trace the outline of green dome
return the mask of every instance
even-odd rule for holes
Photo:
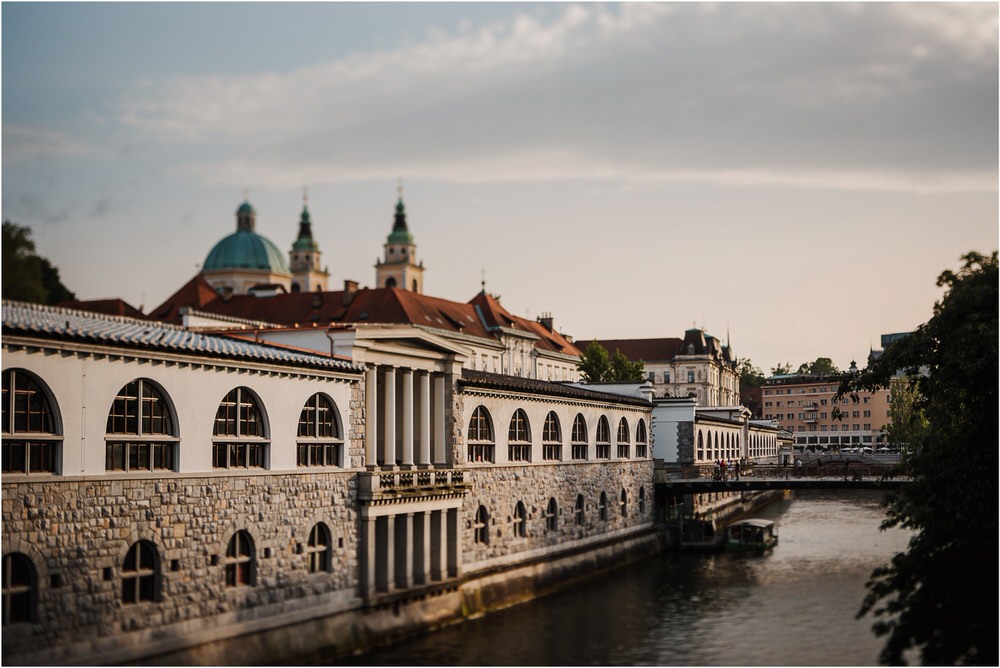
[[[255,213],[254,209],[250,203],[245,201],[237,210],[237,215],[244,214]]]
[[[255,232],[243,229],[236,232],[222,239],[212,248],[203,265],[203,271],[233,269],[248,269],[265,270],[277,273],[290,274],[284,255],[273,242]]]
[[[405,210],[401,196],[397,204],[393,229],[387,239],[387,244],[400,244],[413,245],[413,237],[407,227]]]

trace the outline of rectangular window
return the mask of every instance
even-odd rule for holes
[[[623,459],[629,458],[630,454],[630,445],[627,443],[620,443],[617,447],[617,453],[618,458]]]
[[[694,371],[688,371],[687,374],[687,382],[689,383],[693,383],[694,381],[695,375]]]
[[[543,444],[543,460],[550,461],[557,461],[561,460],[561,444]]]
[[[509,461],[521,461],[526,462],[530,461],[531,444],[512,444],[508,446],[508,457]]]
[[[596,457],[599,459],[610,459],[610,443],[598,443],[596,446]]]
[[[641,443],[636,445],[636,458],[648,458],[648,448],[647,444]]]
[[[572,458],[575,460],[586,460],[587,456],[587,445],[582,443],[574,443],[572,446]]]
[[[494,444],[470,444],[468,447],[468,460],[471,463],[486,462],[494,462]]]

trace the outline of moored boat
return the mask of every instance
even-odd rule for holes
[[[725,539],[723,545],[724,549],[734,551],[754,551],[763,552],[775,546],[778,541],[775,523],[769,520],[761,519],[745,519],[726,526]]]

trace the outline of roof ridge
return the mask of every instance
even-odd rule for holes
[[[11,306],[19,307],[38,312],[47,312],[79,316],[100,320],[125,324],[134,324],[174,330],[187,331],[181,326],[163,322],[155,319],[141,318],[130,316],[110,314],[67,307],[4,299],[3,303],[4,307]]]

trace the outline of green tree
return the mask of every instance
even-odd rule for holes
[[[766,379],[762,369],[752,364],[749,358],[742,358],[737,365],[737,371],[740,377],[740,388],[760,387]]]
[[[588,345],[585,351],[581,354],[578,368],[580,371],[583,382],[603,382],[610,374],[611,367],[610,358],[607,350],[594,339]]]
[[[617,349],[610,355],[610,364],[611,368],[608,380],[611,382],[640,382],[644,380],[644,362],[640,360],[634,362],[629,360],[621,351]]]
[[[640,361],[631,361],[617,349],[611,354],[595,340],[591,341],[581,355],[578,365],[582,378],[586,382],[641,382],[644,378],[644,363]]]
[[[890,422],[885,427],[885,431],[889,445],[909,448],[911,444],[918,441],[928,426],[927,418],[919,404],[919,394],[916,387],[909,378],[903,377],[892,381],[889,411]]]
[[[52,304],[75,299],[75,295],[60,282],[58,270],[48,260],[37,255],[30,228],[13,223],[5,220],[2,227],[2,298],[38,303]]]
[[[787,375],[792,373],[792,370],[790,362],[785,362],[787,363],[779,364],[771,369],[771,375]]]
[[[887,518],[882,527],[905,527],[913,532],[906,552],[895,555],[889,564],[874,571],[858,616],[873,614],[873,632],[887,638],[879,659],[886,664],[901,664],[907,651],[916,648],[924,665],[998,665],[995,619],[990,611],[996,600],[996,577],[991,567],[997,557],[998,367],[998,264],[996,251],[989,257],[973,252],[963,255],[964,265],[958,272],[944,271],[936,283],[947,291],[934,306],[932,319],[886,349],[869,367],[841,382],[840,393],[848,395],[887,386],[897,370],[909,375],[908,385],[917,391],[913,406],[923,412],[927,426],[912,435],[911,452],[902,462],[913,481],[886,499]]]
[[[840,371],[829,357],[819,357],[813,363],[802,363],[796,372],[802,374],[811,374],[829,376],[838,375]]]

